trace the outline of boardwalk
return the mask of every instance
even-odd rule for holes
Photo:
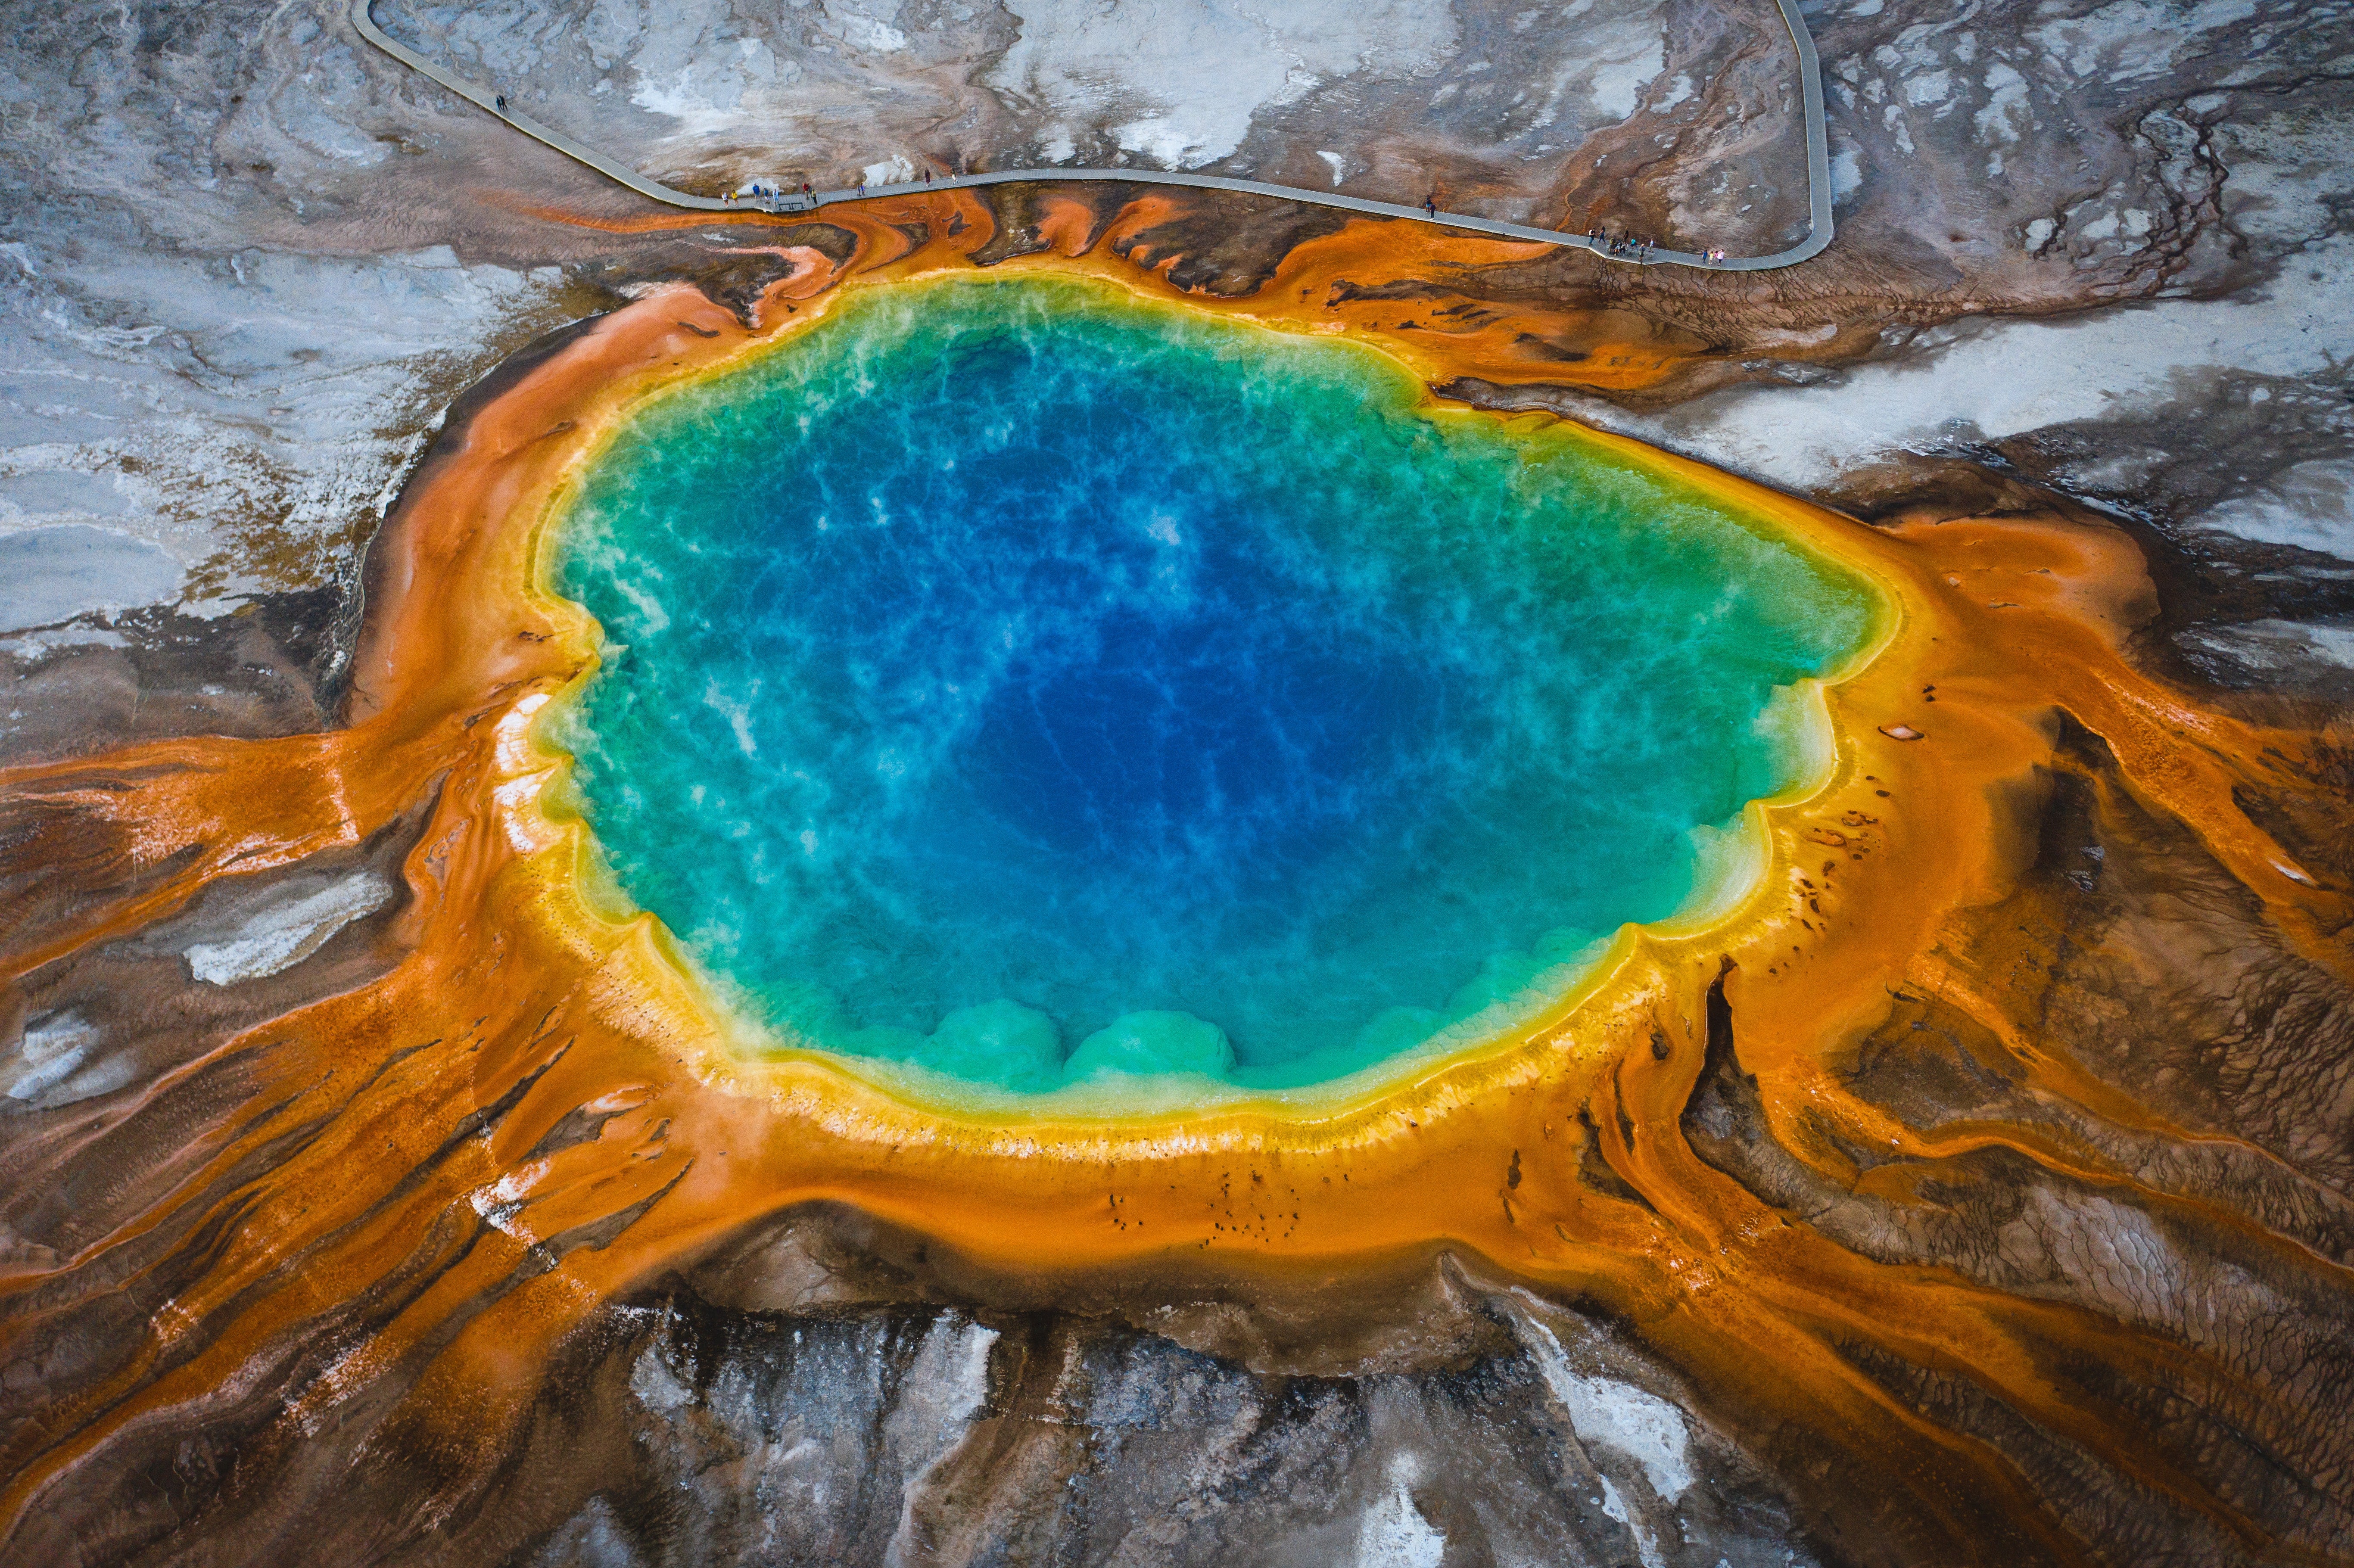
[[[1678,265],[1723,271],[1758,271],[1787,267],[1818,256],[1830,242],[1833,232],[1832,202],[1821,77],[1816,50],[1795,0],[1776,0],[1798,57],[1808,168],[1810,220],[1808,236],[1797,244],[1769,255],[1710,261],[1702,255],[1656,249],[1638,263],[1633,256],[1614,257],[1585,237],[1473,216],[1370,200],[1332,192],[1208,175],[1133,168],[1041,167],[941,177],[931,182],[869,186],[867,197],[1017,183],[1050,184],[1096,180],[1220,190],[1269,196],[1521,241],[1588,249],[1599,257],[1629,264]],[[693,210],[741,213],[750,205],[692,195],[651,180],[557,131],[505,106],[492,90],[460,78],[382,32],[371,15],[373,0],[351,0],[351,21],[368,41],[404,64],[565,155],[657,202]],[[855,191],[831,191],[779,202],[768,210],[809,212],[834,203],[861,199]]]

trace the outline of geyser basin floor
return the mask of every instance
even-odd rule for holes
[[[1743,807],[1808,780],[1821,718],[1796,687],[1850,661],[1873,631],[1878,600],[1861,578],[1716,498],[1559,427],[1533,433],[1426,408],[1416,380],[1362,346],[1212,321],[1083,281],[1031,278],[863,292],[773,353],[673,391],[625,425],[587,477],[552,560],[554,585],[603,623],[605,667],[552,733],[577,754],[578,797],[626,896],[659,916],[779,1040],[1026,1092],[1109,1073],[1191,1073],[1264,1089],[1331,1079],[1406,1052],[1462,1050],[1555,1004],[1619,928],[1717,900],[1746,874]]]
[[[1103,1315],[1277,1374],[1358,1376],[1394,1326],[1427,1353],[1454,1354],[1422,1308],[1462,1307],[1456,1265],[1553,1301],[1584,1302],[1639,1334],[1731,1428],[1757,1434],[1851,1505],[1842,1540],[1925,1543],[1911,1554],[1941,1561],[1956,1541],[1989,1562],[2075,1561],[2087,1550],[2059,1521],[2086,1512],[2075,1458],[2041,1490],[1985,1436],[1990,1429],[2134,1478],[2162,1520],[2163,1498],[2219,1522],[2222,1556],[2281,1545],[2279,1499],[2323,1495],[2279,1469],[2296,1388],[2251,1382],[2250,1367],[2317,1365],[2347,1249],[2328,1194],[2248,1138],[2335,1125],[2299,1041],[2327,1044],[2338,1015],[2301,1000],[2310,966],[2342,974],[2348,926],[2341,747],[2306,732],[2220,715],[2139,673],[2119,654],[2148,589],[2122,532],[2056,517],[1862,526],[1737,479],[1605,438],[1627,461],[1722,494],[1870,576],[1896,612],[1886,645],[1824,693],[1835,748],[1828,779],[1804,797],[1755,809],[1769,858],[1749,897],[1709,921],[1623,934],[1617,959],[1574,1001],[1511,1038],[1397,1073],[1149,1115],[1091,1085],[993,1107],[916,1100],[817,1053],[743,1055],[644,915],[620,921],[580,896],[585,833],[542,808],[563,760],[532,744],[531,718],[578,687],[597,653],[578,607],[538,591],[535,566],[566,487],[608,431],[665,386],[797,331],[839,274],[861,289],[967,263],[997,220],[964,194],[880,205],[840,266],[809,251],[747,322],[685,288],[659,291],[512,364],[456,414],[373,547],[349,726],[267,740],[187,736],[0,777],[0,873],[33,894],[0,969],[32,1017],[69,1007],[128,1031],[168,1065],[104,1100],[25,1109],[12,1270],[19,1340],[43,1372],[40,1419],[18,1422],[0,1515],[47,1531],[58,1520],[187,1520],[163,1473],[186,1422],[235,1439],[230,1522],[308,1540],[310,1519],[235,1500],[281,1497],[273,1477],[343,1475],[317,1456],[359,1454],[373,1496],[463,1499],[428,1549],[506,1562],[525,1552],[543,1496],[514,1457],[528,1435],[596,1453],[591,1432],[550,1413],[607,1386],[581,1361],[600,1307],[695,1270],[743,1308],[833,1310],[808,1255],[765,1227],[822,1209],[907,1239],[882,1277],[851,1285],[911,1305]],[[179,961],[134,938],[196,899],[359,850],[398,854],[401,897],[354,958],[230,989],[144,989]],[[2034,1234],[2183,1248],[2173,1275],[2255,1281],[2268,1357],[2197,1312],[2158,1328],[2095,1270],[2015,1275],[2003,1227],[2044,1223],[2046,1199],[2097,1188],[2068,1228]],[[1384,338],[1426,380],[1491,379],[1528,366],[1510,317],[1459,335],[1417,330]],[[1331,271],[1286,272],[1262,297],[1169,302],[1315,324]],[[1380,234],[1310,243],[1361,280],[1411,278]],[[1135,253],[1004,262],[1165,287]],[[2197,1096],[2251,1094],[2258,1120],[2207,1117]],[[732,1283],[708,1269],[715,1246],[758,1243]],[[2239,976],[2223,989],[2181,986],[2182,963]],[[983,1461],[1019,1483],[1022,1448],[996,1445]]]

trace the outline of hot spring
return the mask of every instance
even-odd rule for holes
[[[1433,408],[1416,378],[1371,349],[1216,320],[1080,281],[950,281],[854,292],[777,347],[645,404],[597,455],[554,535],[549,578],[602,624],[602,666],[548,730],[576,758],[572,790],[621,894],[664,922],[716,990],[778,1043],[1026,1094],[1105,1075],[1187,1074],[1264,1090],[1311,1084],[1393,1060],[1468,1050],[1560,1001],[1628,922],[1659,922],[1722,901],[1745,871],[1744,806],[1805,784],[1819,718],[1801,683],[1841,670],[1871,639],[1879,604],[1864,580],[1726,502],[1576,431]]]

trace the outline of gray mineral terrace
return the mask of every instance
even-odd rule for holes
[[[1702,254],[1650,248],[1620,251],[1586,236],[1423,207],[1412,207],[1298,186],[1209,175],[1137,168],[1051,166],[1002,170],[785,196],[771,204],[770,211],[810,212],[826,205],[874,196],[1009,184],[1098,180],[1202,188],[1270,196],[1541,244],[1588,249],[1598,257],[1641,265],[1669,264],[1730,271],[1758,271],[1787,268],[1821,254],[1833,238],[1833,196],[1819,62],[1797,0],[1775,0],[1797,56],[1807,156],[1809,221],[1808,235],[1797,243],[1767,255],[1717,260]],[[496,90],[460,77],[384,33],[371,16],[374,0],[351,0],[350,16],[355,27],[376,48],[525,133],[635,192],[667,205],[696,210],[739,211],[743,207],[725,198],[694,195],[645,177],[601,153],[512,108]]]

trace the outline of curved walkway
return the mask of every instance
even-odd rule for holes
[[[1442,210],[1433,216],[1425,209],[1305,188],[1214,175],[1132,168],[1044,167],[948,176],[932,182],[869,186],[865,196],[877,196],[1013,183],[1046,184],[1097,180],[1213,189],[1266,196],[1519,240],[1589,249],[1600,258],[1635,264],[1673,264],[1723,271],[1755,271],[1788,267],[1819,254],[1833,238],[1832,200],[1820,67],[1797,0],[1776,0],[1798,57],[1807,153],[1810,220],[1808,236],[1797,244],[1769,255],[1712,262],[1699,254],[1659,249],[1638,263],[1634,256],[1613,256],[1586,237]],[[503,108],[495,92],[452,74],[386,34],[372,19],[372,0],[351,0],[350,19],[362,36],[384,52],[558,152],[658,202],[689,209],[730,213],[756,210],[806,212],[837,202],[861,199],[855,191],[824,192],[767,205],[765,208],[682,192],[650,179],[511,108]]]

